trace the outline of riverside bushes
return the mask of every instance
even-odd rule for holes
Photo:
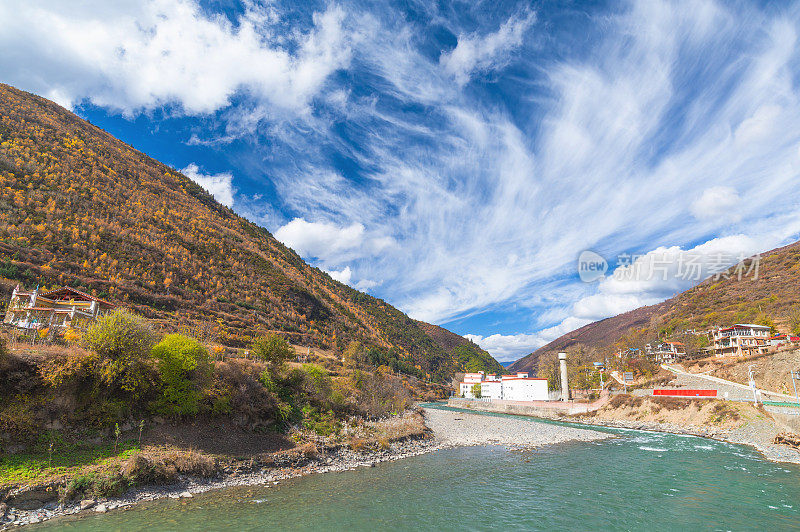
[[[179,416],[196,414],[200,411],[201,389],[208,380],[212,370],[207,349],[194,339],[178,334],[169,334],[152,349],[152,356],[158,360],[158,367],[162,383],[162,395],[155,408],[162,414]]]
[[[5,353],[0,342],[0,377],[0,445],[24,443],[28,446],[37,444],[50,426],[68,432],[78,441],[90,437],[107,437],[117,424],[125,431],[133,430],[144,420],[153,416],[176,419],[222,417],[250,431],[286,430],[296,425],[326,435],[339,432],[341,419],[349,415],[377,418],[405,409],[412,399],[402,379],[385,366],[373,372],[341,367],[335,359],[326,358],[316,361],[326,365],[286,363],[292,348],[286,341],[267,336],[253,344],[258,360],[233,359],[213,362],[205,346],[193,338],[177,334],[169,334],[159,339],[144,319],[121,309],[103,317],[86,332],[80,346],[55,347],[33,357]]]
[[[146,357],[155,342],[155,335],[147,322],[142,318],[122,309],[118,309],[100,318],[88,328],[83,338],[86,347],[103,357],[114,359],[126,359]]]

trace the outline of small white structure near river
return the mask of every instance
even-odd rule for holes
[[[518,401],[548,401],[548,384],[547,379],[529,377],[528,373],[522,372],[512,375],[486,375],[482,372],[465,374],[464,379],[459,386],[460,396],[467,398],[476,398],[476,391],[480,390],[480,397],[494,399]]]

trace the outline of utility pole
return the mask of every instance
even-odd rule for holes
[[[798,398],[798,395],[796,383],[796,379],[800,379],[800,370],[796,370],[794,371],[790,371],[790,376],[791,374],[795,394],[796,400],[797,403],[800,404],[800,398]]]
[[[754,400],[754,404],[757,405],[758,403],[757,389],[754,378],[753,374],[752,365],[749,365],[748,368],[749,379],[749,383],[753,392]]]

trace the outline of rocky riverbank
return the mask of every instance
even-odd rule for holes
[[[149,486],[133,490],[118,498],[87,499],[68,503],[53,502],[32,510],[10,508],[0,502],[0,530],[38,523],[58,517],[83,513],[88,515],[94,512],[101,513],[128,508],[137,503],[162,498],[189,498],[198,493],[235,486],[252,485],[273,485],[288,479],[311,474],[351,470],[361,467],[373,467],[377,464],[423,454],[440,448],[440,444],[429,436],[419,439],[408,439],[392,442],[384,449],[372,451],[354,451],[345,447],[331,449],[312,454],[302,451],[283,453],[264,462],[254,458],[229,467],[217,479],[200,479],[195,477],[185,476],[170,484]]]
[[[607,427],[696,436],[741,445],[745,445],[754,448],[770,461],[800,464],[800,452],[795,448],[789,445],[775,443],[776,437],[779,433],[780,427],[768,419],[755,420],[732,429],[722,429],[718,427],[687,425],[665,422],[611,419],[604,419],[575,419],[563,420],[573,423]]]
[[[674,398],[636,397],[619,395],[595,413],[579,416],[571,416],[567,421],[622,428],[692,435],[753,447],[770,460],[779,462],[800,463],[800,452],[792,446],[776,444],[775,439],[778,434],[787,430],[786,425],[765,409],[746,402]]]
[[[774,442],[778,434],[796,430],[776,415],[745,402],[706,400],[687,398],[669,398],[637,397],[626,395],[617,395],[607,404],[595,412],[576,415],[562,415],[555,413],[542,417],[568,423],[698,436],[753,447],[769,460],[779,462],[800,463],[800,451],[793,446]],[[477,433],[476,444],[487,443],[493,436]]]
[[[515,448],[532,447],[569,441],[589,441],[610,436],[596,431],[532,422],[520,419],[488,416],[436,409],[425,409],[425,429],[381,445],[380,449],[366,450],[342,446],[308,445],[278,453],[229,462],[220,469],[217,478],[201,478],[191,475],[181,475],[173,482],[151,485],[135,489],[118,498],[94,498],[64,503],[53,501],[31,509],[0,507],[0,530],[40,522],[61,516],[123,510],[139,502],[168,497],[175,498],[188,498],[205,491],[243,485],[272,485],[288,479],[311,474],[350,470],[360,467],[371,467],[381,462],[401,459],[433,451],[444,447],[497,444]]]

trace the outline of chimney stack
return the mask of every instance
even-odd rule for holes
[[[565,352],[560,352],[558,355],[560,365],[561,383],[562,392],[561,395],[561,401],[566,401],[570,400],[568,379],[567,365],[566,360],[567,356]]]

